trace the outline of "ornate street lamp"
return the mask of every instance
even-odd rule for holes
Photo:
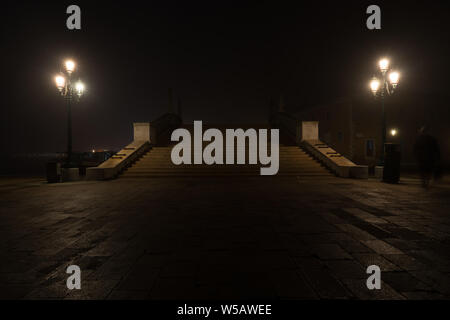
[[[381,75],[380,79],[374,76],[370,82],[370,88],[375,97],[379,97],[381,101],[382,111],[382,131],[381,142],[380,161],[380,165],[384,165],[384,147],[386,140],[386,128],[385,105],[385,97],[393,94],[399,82],[400,74],[396,71],[390,71],[390,61],[386,58],[382,58],[378,63],[379,68]]]
[[[72,156],[72,130],[71,109],[71,105],[72,101],[79,101],[85,90],[84,84],[79,80],[75,83],[72,82],[72,75],[75,70],[76,66],[75,62],[72,60],[66,60],[64,64],[65,68],[65,72],[61,72],[59,75],[55,76],[55,83],[57,88],[66,101],[68,110],[68,123],[67,140],[68,144],[67,149],[67,166],[71,166]]]
[[[371,90],[372,91],[374,95],[376,95],[379,89],[380,85],[380,81],[375,77],[373,77],[370,84]]]

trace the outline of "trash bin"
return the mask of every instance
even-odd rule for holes
[[[57,162],[50,162],[46,164],[46,170],[47,182],[49,183],[53,183],[60,182],[61,178],[61,163]]]
[[[392,143],[385,143],[385,157],[383,175],[383,181],[389,183],[398,183],[400,176],[400,167],[401,157],[400,144]]]
[[[84,166],[80,166],[79,169],[79,176],[81,177],[85,177],[86,175],[86,167]]]

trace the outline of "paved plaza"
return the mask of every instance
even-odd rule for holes
[[[241,299],[249,298],[296,299],[449,299],[450,293],[450,183],[444,182],[424,191],[417,179],[405,179],[398,185],[385,184],[374,180],[353,180],[334,177],[314,178],[257,176],[253,177],[119,179],[110,181],[49,184],[40,179],[2,179],[0,185],[0,299]],[[374,264],[381,268],[382,290],[368,290],[366,286],[366,267]],[[73,263],[81,268],[81,290],[68,290],[66,286],[66,268]]]

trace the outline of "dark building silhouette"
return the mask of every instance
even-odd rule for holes
[[[309,107],[294,114],[301,121],[319,121],[319,134],[321,139],[348,158],[357,163],[372,166],[376,165],[380,154],[381,142],[381,109],[380,102],[369,95],[340,99],[330,103]],[[408,96],[402,95],[389,97],[386,102],[386,142],[400,143],[401,147],[403,168],[416,168],[416,160],[413,147],[419,129],[425,125],[429,128],[429,133],[437,139],[442,151],[442,163],[444,167],[450,168],[450,127],[445,119],[450,119],[450,111],[447,105],[448,101],[445,97],[421,95],[417,94]],[[392,129],[396,129],[396,135],[391,134]]]

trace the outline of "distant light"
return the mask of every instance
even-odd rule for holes
[[[375,77],[371,79],[370,85],[371,91],[375,94],[376,94],[380,86],[380,81]]]
[[[383,73],[387,71],[389,67],[389,60],[385,58],[384,58],[379,61],[379,67],[380,69]]]
[[[397,86],[398,82],[399,82],[399,78],[400,76],[398,72],[394,71],[389,74],[389,78],[390,82],[394,87]]]
[[[77,93],[80,97],[83,93],[85,89],[85,88],[84,84],[80,81],[78,81],[75,86],[75,88],[77,92]]]
[[[96,152],[95,149],[92,149],[92,153],[95,153]]]
[[[397,130],[395,129],[391,129],[390,133],[392,137],[393,136],[396,136],[397,134]]]
[[[60,75],[59,75],[55,77],[55,82],[57,87],[59,91],[62,91],[65,85],[65,81],[66,81],[64,77]]]
[[[72,60],[67,60],[65,63],[66,70],[69,74],[72,73],[75,69],[75,62]]]

